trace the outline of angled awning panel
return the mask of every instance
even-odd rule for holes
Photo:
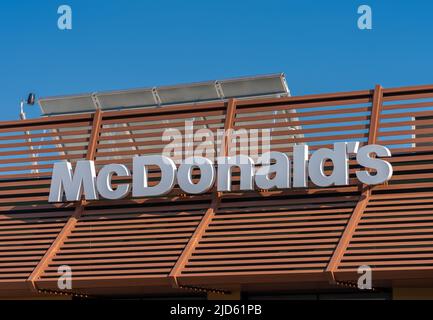
[[[182,276],[232,276],[250,274],[280,273],[279,274],[315,273],[324,271],[348,220],[360,196],[356,193],[336,194],[331,194],[318,196],[311,194],[292,196],[285,194],[265,198],[246,195],[238,197],[230,195],[223,199],[209,226],[182,272]]]
[[[161,283],[168,283],[167,277],[182,251],[201,219],[206,209],[209,205],[209,201],[178,200],[170,198],[150,201],[125,202],[114,205],[107,203],[88,206],[78,222],[41,276],[41,281],[51,280],[55,282],[58,277],[57,268],[62,265],[67,265],[72,268],[74,281],[117,279],[152,279],[153,283],[157,280]]]
[[[389,160],[393,166],[394,175],[387,184],[375,187],[365,209],[362,217],[338,269],[341,274],[354,274],[359,265],[369,265],[375,273],[391,272],[413,272],[412,278],[416,276],[416,272],[433,272],[433,240],[431,236],[433,229],[433,158],[431,146],[433,139],[431,128],[433,124],[433,99],[422,95],[411,95],[405,99],[391,97],[385,100],[379,125],[378,143],[388,146],[393,153],[393,157]]]
[[[50,185],[51,168],[55,161],[83,159],[88,145],[90,116],[77,116],[71,118],[41,119],[12,122],[0,124],[0,288],[7,288],[11,286],[28,290],[29,286],[26,281],[70,217],[75,209],[73,204],[51,204],[47,202]],[[59,130],[64,130],[70,132],[59,136]],[[63,147],[66,142],[71,142],[70,147]],[[67,155],[70,150],[73,154]]]

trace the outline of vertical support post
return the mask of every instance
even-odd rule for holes
[[[229,151],[228,148],[229,148],[229,144],[228,142],[230,138],[231,140],[231,131],[233,130],[234,124],[234,120],[236,112],[236,100],[231,98],[228,102],[227,106],[226,117],[224,127],[224,135],[222,143],[222,147],[220,156],[227,156]]]
[[[56,253],[75,226],[83,212],[86,204],[85,200],[78,201],[74,212],[65,224],[55,239],[52,243],[27,279],[31,286],[31,289],[37,292],[38,290],[37,286],[35,282],[39,279],[44,270],[49,264]],[[100,133],[102,121],[102,113],[100,109],[97,109],[93,116],[92,125],[88,147],[87,149],[86,160],[95,160],[96,151]]]
[[[373,101],[371,113],[369,131],[368,144],[373,144],[377,142],[378,130],[380,120],[380,116],[382,108],[383,100],[383,90],[382,86],[378,85],[376,85],[374,91],[373,97]]]
[[[359,201],[355,207],[343,233],[331,258],[326,269],[327,275],[331,283],[336,283],[335,273],[354,234],[365,209],[367,207],[371,192],[370,186],[365,185],[361,185],[361,193]],[[372,95],[372,105],[369,128],[368,139],[368,144],[373,144],[377,142],[378,131],[383,100],[383,89],[380,85],[376,85]]]
[[[221,193],[215,190],[210,206],[206,211],[190,239],[176,262],[169,275],[169,278],[174,288],[177,288],[181,286],[178,281],[178,278],[200,240],[209,224],[214,216],[221,199]],[[224,135],[220,150],[220,156],[226,156],[228,153],[228,145],[227,141],[229,137],[227,133],[233,128],[234,124],[236,109],[236,99],[229,99],[227,103],[226,116],[224,126]]]
[[[86,160],[94,160],[95,158],[97,147],[98,142],[101,129],[102,119],[102,113],[101,109],[97,109],[95,113],[94,114],[91,132],[90,135],[90,139],[87,151]]]

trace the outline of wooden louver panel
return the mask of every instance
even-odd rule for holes
[[[421,86],[380,90],[380,114],[373,113],[374,90],[296,97],[247,100],[237,100],[230,116],[230,127],[235,129],[264,130],[268,132],[272,150],[286,152],[290,157],[293,144],[307,143],[312,150],[330,146],[337,141],[359,141],[363,146],[373,134],[376,143],[388,146],[392,152],[393,178],[386,184],[372,187],[352,231],[347,225],[362,197],[362,188],[355,176],[358,166],[352,157],[350,161],[350,185],[342,187],[319,188],[310,184],[309,188],[268,191],[240,192],[238,172],[233,172],[233,192],[218,194],[214,190],[202,195],[186,195],[176,186],[172,193],[160,198],[111,201],[80,202],[67,204],[49,204],[47,200],[53,163],[68,159],[72,164],[81,159],[94,159],[98,169],[105,164],[115,162],[130,166],[133,156],[160,154],[167,142],[160,139],[165,128],[175,128],[185,136],[185,121],[194,120],[194,130],[207,128],[215,133],[226,126],[228,103],[223,102],[195,105],[170,106],[154,109],[137,109],[101,112],[96,133],[92,136],[96,118],[91,114],[71,115],[0,123],[0,295],[6,294],[8,288],[26,288],[31,274],[37,269],[34,285],[38,288],[56,289],[59,265],[72,266],[75,284],[83,292],[91,288],[103,295],[107,287],[115,292],[120,280],[139,286],[157,287],[164,292],[172,290],[170,275],[176,265],[176,282],[181,285],[212,286],[247,283],[251,285],[266,281],[284,284],[306,282],[328,283],[326,272],[333,257],[338,257],[333,273],[336,280],[355,279],[357,267],[365,264],[371,266],[378,280],[405,279],[409,276],[430,279],[433,272],[433,240],[430,235],[433,230],[433,86]],[[83,211],[54,248],[49,247],[57,239],[78,208]],[[197,228],[217,196],[218,202],[203,230]],[[157,170],[150,170],[150,184],[157,184],[160,174]],[[191,154],[183,150],[174,156],[178,162]],[[347,246],[339,246],[346,229],[346,234]],[[325,170],[330,171],[333,165],[327,162]],[[222,154],[217,146],[214,155]],[[89,158],[89,143],[93,147]],[[238,154],[243,152],[239,142]],[[337,248],[343,249],[335,256]],[[124,287],[122,293],[129,294]]]

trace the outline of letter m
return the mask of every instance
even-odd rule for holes
[[[67,161],[58,162],[54,164],[49,197],[49,202],[62,202],[63,194],[64,193],[66,197],[66,201],[76,201],[80,200],[83,189],[84,189],[84,195],[86,200],[97,200],[98,198],[95,186],[96,173],[95,168],[94,161],[86,160],[77,161],[77,162],[74,174],[73,172],[71,163]]]

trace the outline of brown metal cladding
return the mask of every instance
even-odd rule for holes
[[[97,294],[179,293],[178,285],[223,288],[277,283],[292,288],[301,288],[308,283],[334,285],[331,280],[354,280],[359,265],[369,265],[374,271],[373,281],[390,287],[392,281],[425,279],[425,283],[433,282],[433,109],[433,86],[424,86],[384,89],[378,86],[373,90],[295,97],[258,99],[163,107],[155,109],[136,109],[50,117],[31,120],[0,122],[0,295],[7,295],[14,290],[43,289],[57,289],[58,266],[66,264],[72,267],[74,288],[79,291]],[[386,145],[391,149],[394,175],[387,184],[365,188],[355,179],[356,163],[350,160],[350,185],[342,187],[295,189],[272,191],[240,192],[235,171],[233,192],[220,194],[214,191],[198,196],[185,195],[177,188],[169,195],[157,198],[51,204],[47,201],[53,162],[64,160],[95,159],[96,167],[113,162],[131,165],[133,155],[160,154],[168,142],[160,139],[165,128],[177,128],[184,136],[186,120],[194,120],[194,129],[207,128],[216,133],[218,129],[269,129],[272,150],[289,153],[294,143],[307,143],[311,150],[331,146],[336,141],[356,141]],[[159,172],[151,171],[152,184],[158,182]],[[215,153],[231,153],[229,147]],[[183,152],[177,159],[190,155]]]
[[[85,200],[80,200],[76,205],[74,212],[63,227],[58,235],[32,272],[27,280],[31,283],[31,288],[36,291],[37,287],[34,282],[39,279],[41,275],[48,266],[59,249],[61,245],[63,245],[65,240],[70,234],[71,230],[74,229],[84,210]],[[89,141],[86,154],[86,160],[94,160],[101,126],[102,115],[101,110],[97,110],[93,115],[92,124]]]
[[[338,267],[350,241],[351,241],[354,232],[357,227],[371,196],[371,187],[363,184],[360,198],[350,218],[335,250],[328,264],[326,271],[330,273],[330,279],[333,283],[336,281],[334,273]],[[377,142],[378,127],[381,114],[383,95],[383,89],[380,85],[376,85],[374,92],[368,134],[368,144],[376,144]]]

